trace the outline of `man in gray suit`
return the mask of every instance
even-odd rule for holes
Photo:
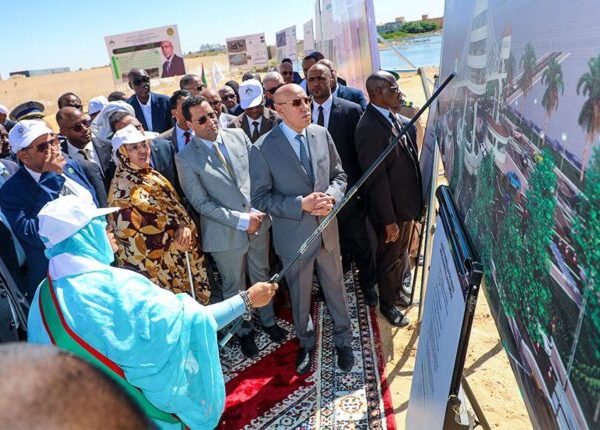
[[[284,264],[291,260],[307,237],[316,229],[320,221],[344,195],[346,184],[346,177],[333,141],[327,130],[320,126],[312,124],[309,100],[302,88],[295,84],[287,84],[275,91],[275,106],[282,121],[252,146],[250,156],[252,203],[254,207],[271,215],[275,250]],[[337,222],[335,220],[322,232],[320,240],[315,241],[292,267],[286,278],[290,291],[295,328],[301,347],[297,357],[296,372],[302,374],[310,370],[315,339],[310,315],[313,272],[316,263],[318,276],[334,325],[334,343],[336,347],[338,368],[348,372],[355,363],[351,347],[352,335],[345,288],[343,282]]]
[[[246,268],[252,283],[269,279],[268,253],[270,220],[268,216],[252,208],[250,202],[250,182],[248,148],[251,144],[242,130],[219,129],[217,116],[209,102],[201,96],[188,98],[183,105],[183,113],[190,128],[194,130],[194,139],[175,156],[181,186],[189,202],[200,215],[202,246],[203,251],[210,252],[221,275],[223,298],[228,299],[246,287]],[[276,324],[272,304],[257,310],[263,328],[273,341],[281,343],[288,333]],[[251,327],[247,323],[239,332],[242,351],[249,358],[257,356],[258,352]]]

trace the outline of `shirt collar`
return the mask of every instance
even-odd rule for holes
[[[320,105],[321,106],[322,106],[325,111],[326,111],[330,110],[332,105],[333,99],[333,95],[330,95],[328,99],[321,104],[319,104],[315,101],[313,99],[313,111],[316,111]]]
[[[32,170],[25,166],[24,166],[36,183],[39,183],[41,176],[42,173],[36,172]]]
[[[152,99],[152,95],[150,92],[149,96],[148,101],[146,104],[142,103],[136,94],[136,98],[140,106],[149,107],[151,104]]]
[[[246,115],[249,127],[253,132],[254,128],[253,122],[258,122],[258,126],[260,130],[261,123],[262,125],[263,116],[262,116],[257,119],[252,119],[248,116]]]
[[[392,123],[392,121],[389,117],[389,116],[391,112],[390,110],[382,107],[380,107],[374,104],[370,104],[385,117],[388,122]]]
[[[280,124],[281,129],[284,134],[289,141],[292,142],[294,141],[296,136],[299,134],[303,135],[306,139],[306,128],[299,132],[299,133],[294,130],[287,125],[284,121],[281,121]]]
[[[78,154],[80,150],[89,150],[93,152],[94,149],[93,146],[92,140],[89,141],[83,148],[79,148],[74,145],[67,139],[67,143],[68,153],[70,155],[77,153]]]
[[[212,148],[215,142],[222,144],[223,142],[223,140],[219,132],[215,140],[216,141],[205,140],[207,139],[200,138],[196,136],[206,147],[211,148]]]

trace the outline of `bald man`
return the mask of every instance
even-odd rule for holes
[[[310,100],[302,88],[295,84],[286,84],[275,92],[275,107],[282,120],[252,146],[250,154],[251,195],[253,207],[271,215],[274,247],[284,265],[291,261],[302,244],[313,232],[325,216],[329,214],[335,203],[343,198],[347,179],[333,141],[326,128],[311,123]],[[354,359],[351,347],[352,333],[348,311],[346,291],[343,282],[337,221],[334,219],[321,235],[293,266],[285,278],[289,287],[295,329],[301,345],[296,362],[296,372],[301,375],[310,371],[315,340],[314,331],[310,317],[312,282],[315,264],[318,277],[326,302],[334,323],[333,338],[336,349],[338,367],[343,371],[349,371],[353,367]]]
[[[380,312],[392,325],[400,327],[408,325],[409,321],[395,305],[408,305],[408,299],[401,287],[404,277],[409,272],[408,249],[413,221],[420,217],[422,209],[421,180],[416,144],[416,135],[414,127],[403,137],[395,150],[391,152],[367,182],[365,192],[370,219],[374,226],[377,236],[376,267],[380,299]],[[366,87],[371,101],[356,127],[355,142],[359,164],[363,172],[368,169],[390,143],[391,139],[397,137],[400,133],[402,126],[389,108],[399,105],[400,93],[396,79],[388,72],[378,71],[368,77]]]
[[[85,429],[111,428],[128,429],[152,429],[156,428],[137,405],[113,380],[96,368],[72,354],[54,347],[21,343],[0,344],[0,422],[3,428],[22,429]]]

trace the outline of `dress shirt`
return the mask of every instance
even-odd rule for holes
[[[199,138],[202,143],[212,152],[215,153],[214,147],[214,143],[217,142],[218,146],[224,157],[227,162],[231,166],[230,158],[226,147],[220,134],[219,133],[215,141],[208,140],[201,138]],[[249,226],[250,220],[250,213],[240,213],[240,215],[236,229],[242,231],[247,231]],[[251,212],[260,212],[255,209],[251,207]]]
[[[312,118],[312,122],[317,125],[318,117],[318,112],[319,114],[318,107],[323,106],[324,125],[322,125],[326,128],[328,128],[330,114],[331,112],[333,98],[331,95],[321,106],[316,101],[313,100]]]
[[[152,95],[150,94],[148,99],[147,104],[143,104],[136,95],[136,97],[141,109],[146,123],[148,127],[148,131],[153,131],[152,116],[152,106],[151,108]]]
[[[182,150],[186,146],[185,142],[185,138],[184,134],[186,131],[181,128],[179,127],[177,123],[176,122],[174,132],[176,133],[177,143],[177,148],[178,152]],[[190,134],[190,141],[191,143],[191,139],[195,136],[193,129],[188,129],[190,130],[187,130]]]
[[[262,125],[263,116],[262,116],[257,119],[252,119],[248,116],[246,114],[246,118],[249,126],[251,136],[254,131],[254,127],[253,122],[258,122],[258,130],[260,134],[261,123]]]
[[[98,156],[96,152],[93,144],[91,140],[81,149],[78,148],[72,144],[67,140],[67,152],[70,158],[77,160],[86,160],[83,154],[79,153],[82,151],[86,152],[88,157],[87,161],[91,161],[98,165],[99,165]]]
[[[63,173],[61,176],[65,178],[65,182],[60,192],[60,195],[68,195],[72,194],[77,196],[82,199],[86,199],[92,202],[96,207],[96,205],[93,201],[93,198],[90,192],[85,188],[73,180]],[[26,167],[25,167],[36,183],[39,183],[42,173],[36,172]],[[66,168],[70,168],[67,165]]]
[[[310,161],[311,159],[310,148],[309,148],[307,136],[306,129],[304,129],[299,133],[292,129],[288,126],[281,120],[280,125],[282,131],[286,137],[299,161],[300,159],[300,143],[294,138],[300,133],[304,138],[304,142],[306,145],[307,154]]]
[[[394,125],[389,115],[390,115],[391,111],[388,109],[381,107],[378,106],[374,104],[371,105],[379,112],[383,115],[390,124]]]

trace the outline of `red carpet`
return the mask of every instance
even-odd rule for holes
[[[299,345],[293,333],[290,309],[284,309],[278,313],[280,324],[290,332],[288,339],[283,345],[274,344],[263,331],[256,332],[256,342],[261,354],[257,359],[250,360],[243,357],[236,342],[232,341],[222,354],[227,394],[225,411],[218,429],[349,429],[396,429],[391,398],[383,371],[385,364],[382,359],[380,339],[375,310],[369,310],[364,303],[361,290],[355,287],[354,277],[349,277],[346,281],[350,313],[354,335],[352,345],[355,357],[355,365],[351,372],[344,373],[337,370],[332,335],[333,325],[324,302],[314,301],[312,315],[316,338],[313,372],[299,377],[295,372],[295,360]]]

